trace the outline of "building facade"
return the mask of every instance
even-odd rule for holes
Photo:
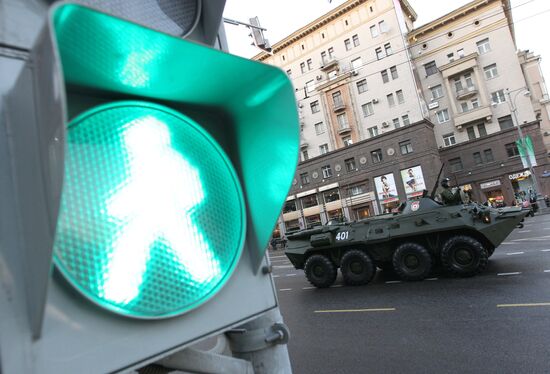
[[[295,179],[279,222],[280,232],[313,226],[337,217],[353,220],[389,211],[401,201],[417,198],[423,189],[431,189],[444,162],[444,176],[450,177],[453,184],[472,189],[474,198],[480,201],[511,202],[518,191],[538,190],[550,194],[549,178],[541,178],[550,169],[546,145],[550,147],[550,103],[540,68],[540,58],[529,52],[517,52],[509,0],[476,0],[415,30],[416,13],[406,0],[350,0],[273,45],[272,54],[260,53],[254,59],[277,66],[286,71],[294,84],[301,122],[301,155]],[[539,182],[538,187],[516,145],[518,123],[534,148],[532,159]]]

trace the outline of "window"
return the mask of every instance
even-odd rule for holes
[[[379,33],[378,29],[376,25],[374,25],[370,27],[370,31],[371,35],[372,38],[376,38],[379,34]]]
[[[300,201],[303,209],[304,209],[318,205],[317,195],[315,194],[311,194],[313,195],[310,195],[300,198]]]
[[[341,92],[339,91],[335,91],[337,92],[332,93],[333,103],[334,107],[340,107],[344,105],[342,98]]]
[[[291,232],[296,231],[301,229],[300,224],[298,219],[293,220],[287,221],[284,222],[285,226],[285,232]]]
[[[300,64],[301,72],[304,73],[306,72],[305,63],[303,62],[301,63]]]
[[[394,118],[392,121],[395,128],[399,128],[400,126],[400,122],[399,118]]]
[[[396,94],[398,101],[399,104],[403,104],[405,102],[404,95],[402,90],[398,90],[397,92],[396,90]]]
[[[305,85],[306,91],[306,93],[310,93],[310,92],[314,91],[315,87],[315,81],[313,80],[309,80],[311,81],[306,82],[306,87]]]
[[[511,143],[505,144],[505,148],[507,153],[507,155],[509,158],[516,157],[520,155],[519,152],[517,145],[514,141],[513,143]]]
[[[345,41],[344,42],[346,51],[347,51],[351,50],[352,46],[351,48],[351,43],[350,39],[345,39]]]
[[[350,158],[345,160],[344,161],[346,169],[346,171],[351,172],[356,170],[355,158]]]
[[[330,80],[335,79],[338,75],[338,69],[334,69],[336,70],[333,70],[327,73],[328,79]]]
[[[395,101],[393,93],[389,94],[387,96],[388,105],[391,107],[393,107],[395,105]]]
[[[331,167],[330,165],[326,165],[321,168],[323,176],[323,178],[327,179],[332,177],[332,172]]]
[[[389,29],[388,28],[387,23],[383,20],[378,23],[381,34],[382,33],[388,32]]]
[[[323,196],[325,203],[328,203],[340,200],[340,194],[338,188],[334,188],[336,189],[333,189],[323,192]]]
[[[484,153],[485,159],[487,163],[492,162],[494,161],[494,157],[492,151],[492,149],[487,149],[483,151],[485,152]]]
[[[489,52],[491,49],[489,41],[489,39],[487,38],[476,43],[477,45],[478,50],[479,54],[483,54]]]
[[[462,112],[467,112],[469,111],[468,102],[461,102],[461,108]]]
[[[429,76],[437,73],[438,71],[435,61],[432,61],[424,65],[425,73],[426,71],[426,76]]]
[[[487,135],[486,127],[485,124],[482,123],[477,125],[479,136],[482,137]]]
[[[359,195],[366,192],[367,191],[367,187],[365,183],[360,183],[362,184],[355,185],[348,188],[348,196],[354,196]]]
[[[410,140],[407,140],[399,143],[401,154],[404,155],[412,153],[413,151],[412,145]]]
[[[385,45],[384,43],[384,48],[386,56],[388,56],[392,54],[392,50],[391,45],[390,43],[386,43]]]
[[[378,60],[382,59],[384,56],[384,55],[383,51],[381,47],[379,47],[375,49],[375,52]]]
[[[334,54],[334,49],[335,48],[332,47],[328,48],[328,54],[329,58],[332,58]]]
[[[362,79],[356,83],[358,92],[358,94],[360,94],[367,91],[368,89],[367,83],[366,79]]]
[[[302,157],[302,161],[305,161],[309,159],[308,152],[308,150],[302,150],[301,153]]]
[[[382,162],[383,158],[382,155],[382,151],[381,149],[377,149],[371,152],[371,156],[373,163],[378,163]]]
[[[457,93],[463,90],[463,86],[462,82],[461,77],[455,77],[454,80],[455,89]]]
[[[343,136],[342,141],[345,147],[347,147],[353,144],[353,139],[352,141],[351,135],[350,137],[349,135],[344,137]]]
[[[479,102],[478,98],[475,98],[471,100],[472,108],[474,109],[479,108],[480,105]]]
[[[464,49],[459,49],[458,51],[457,49],[457,54],[459,57],[460,58],[464,57],[465,54]]]
[[[471,74],[472,73],[467,73],[463,75],[465,76],[464,77],[466,82],[466,86],[469,88],[475,87],[474,86],[473,80]]]
[[[403,126],[406,126],[410,124],[409,116],[408,115],[404,115],[402,116]]]
[[[439,98],[443,97],[443,90],[441,85],[438,85],[430,88],[432,99],[433,100],[439,99]]]
[[[312,59],[308,59],[307,62],[307,64],[308,70],[312,70],[313,68],[313,66]]]
[[[286,72],[288,77],[291,77],[292,75],[292,70],[290,69],[289,68]]]
[[[389,81],[389,76],[387,70],[383,70],[382,72],[381,70],[381,74],[383,83],[388,83]]]
[[[321,221],[320,214],[315,214],[317,215],[308,216],[304,218],[305,222],[306,229],[308,229],[312,228],[316,226],[320,226],[321,225]]]
[[[390,66],[391,77],[392,75],[392,80],[394,80],[398,78],[397,66],[396,68],[396,66],[392,66],[391,68]]]
[[[483,164],[483,160],[480,152],[474,152],[473,155],[474,162],[476,165],[480,165]]]
[[[447,57],[449,61],[449,62],[453,62],[454,60],[454,53],[449,53],[448,55],[447,53]]]
[[[297,209],[295,200],[288,200],[290,201],[286,201],[283,207],[283,213],[286,213],[296,211]]]
[[[360,70],[362,66],[363,66],[361,57],[359,57],[351,61],[352,70],[356,72]]]
[[[368,102],[368,103],[362,105],[363,115],[366,117],[371,115],[374,114],[373,106],[372,102]]]
[[[310,103],[311,111],[312,114],[320,111],[319,102],[318,100],[317,100]]]
[[[328,153],[328,144],[324,143],[326,144],[323,144],[319,146],[319,150],[321,155]]]
[[[443,110],[436,112],[439,124],[447,122],[450,120],[449,113],[447,109],[443,109]]]
[[[456,144],[456,141],[454,133],[450,133],[450,134],[443,135],[444,145],[446,146],[450,146]]]
[[[356,34],[352,36],[352,40],[354,47],[356,47],[360,45],[359,39],[357,34]]]
[[[485,77],[487,80],[495,78],[498,74],[497,68],[496,64],[492,64],[485,67],[484,68]]]
[[[300,175],[301,184],[303,185],[306,185],[310,183],[310,179],[308,173],[306,172],[301,174]]]
[[[473,126],[468,126],[466,130],[467,130],[468,139],[471,140],[475,140],[476,138],[475,130]]]
[[[339,127],[339,129],[347,129],[349,128],[349,124],[345,113],[343,113],[338,115],[337,116],[337,120]]]
[[[323,122],[318,122],[320,123],[316,123],[314,126],[316,134],[317,135],[319,135],[325,132],[326,130],[325,126]]]
[[[449,162],[451,169],[452,172],[455,172],[463,170],[463,165],[460,157],[456,158],[454,158],[449,160]]]
[[[378,128],[377,126],[373,126],[373,127],[368,128],[368,130],[370,137],[374,137],[378,135]]]
[[[513,120],[512,122],[512,118],[509,114],[508,116],[506,116],[498,118],[498,122],[501,130],[509,129],[514,127]]]
[[[491,95],[492,103],[497,104],[498,104],[502,103],[506,101],[505,95],[503,90],[498,90],[498,91],[491,93]]]
[[[323,63],[323,64],[327,61],[326,56],[327,56],[326,51],[322,51],[321,54],[321,59]]]

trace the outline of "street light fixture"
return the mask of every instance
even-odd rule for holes
[[[521,87],[520,89],[511,91],[510,89],[506,89],[506,94],[508,99],[508,103],[512,116],[513,123],[517,130],[520,141],[523,142],[524,137],[522,129],[517,114],[517,108],[515,104],[517,97],[521,94],[525,97],[530,97],[531,93],[527,87]],[[521,160],[525,159],[528,168],[531,174],[535,191],[535,195],[538,200],[542,200],[542,195],[539,194],[541,190],[536,175],[534,168],[531,162],[530,156],[528,154]],[[512,95],[513,91],[516,94]]]

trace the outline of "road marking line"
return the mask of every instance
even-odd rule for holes
[[[269,256],[270,259],[277,258],[285,258],[288,256],[284,255],[279,255],[277,256]]]
[[[363,312],[379,312],[390,311],[394,311],[397,309],[395,308],[370,308],[368,309],[353,309],[333,310],[317,310],[313,312],[316,313],[344,313]]]
[[[336,288],[343,287],[343,285],[331,285],[330,288]]]
[[[277,278],[281,276],[279,275],[272,275],[273,278]]]
[[[316,287],[310,286],[308,287],[304,287],[301,289],[305,290],[316,289]]]
[[[397,280],[395,281],[387,281],[384,283],[389,284],[400,283],[402,282]]]
[[[509,253],[506,253],[506,255],[510,255],[508,256],[515,255],[524,254],[526,252],[513,252]]]
[[[431,281],[435,281],[439,279],[436,277],[434,278],[427,278],[424,280]]]
[[[546,306],[550,306],[550,303],[525,303],[523,304],[499,304],[498,303],[497,308],[514,307],[527,307]]]
[[[284,276],[289,277],[295,276],[298,274],[292,273],[291,274],[287,274]]]
[[[543,249],[540,251],[545,252],[550,252],[550,249]]]
[[[517,275],[521,274],[521,272],[511,272],[507,273],[499,273],[496,275],[500,276],[504,276]]]
[[[293,289],[291,288],[287,288],[283,289],[279,289],[279,291],[290,291]]]
[[[545,273],[550,273],[550,270],[544,270]]]
[[[522,230],[518,231],[518,233],[528,233],[532,231],[530,230]]]
[[[500,244],[507,245],[514,245],[518,243],[508,242],[504,242]]]
[[[291,265],[273,265],[273,268],[279,268],[277,269],[286,268],[292,268],[295,266]]]

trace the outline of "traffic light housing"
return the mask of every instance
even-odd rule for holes
[[[12,162],[1,170],[11,170],[12,183],[2,184],[2,190],[17,196],[11,209],[18,214],[14,237],[5,241],[0,257],[8,270],[0,275],[4,284],[11,275],[16,282],[0,292],[2,325],[0,343],[1,368],[47,372],[78,372],[84,367],[96,372],[116,371],[150,362],[206,336],[228,329],[277,306],[272,279],[260,270],[269,237],[290,186],[298,156],[298,122],[292,86],[283,71],[174,37],[77,4],[53,5],[45,30],[41,34],[9,98],[6,140]],[[21,296],[16,301],[8,298],[11,290]]]

